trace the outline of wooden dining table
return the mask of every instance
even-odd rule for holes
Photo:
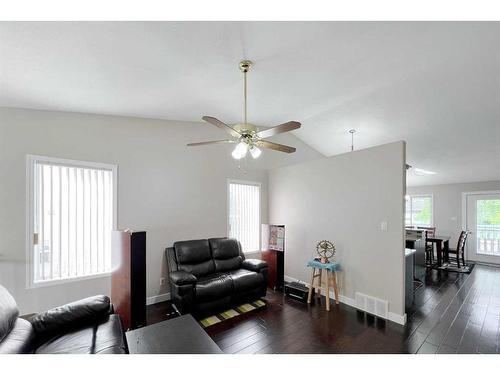
[[[449,244],[450,236],[436,236],[432,237],[428,237],[426,238],[426,242],[436,243],[437,253],[437,267],[441,267],[443,263],[443,260],[448,261],[448,256]]]

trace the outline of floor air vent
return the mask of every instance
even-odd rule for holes
[[[388,301],[380,299],[357,292],[355,296],[356,304],[357,308],[364,311],[377,316],[387,319],[388,317]]]

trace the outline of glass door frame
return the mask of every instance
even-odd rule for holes
[[[468,197],[474,196],[489,195],[500,195],[500,190],[490,190],[488,191],[482,191],[462,192],[462,230],[467,230],[467,221],[468,217],[467,204]],[[466,244],[465,251],[465,259],[468,260],[477,261],[469,258],[469,246],[470,245]],[[474,228],[474,234],[476,234],[477,228]],[[500,260],[499,256],[499,262],[495,262],[494,264],[499,264]],[[473,251],[477,251],[475,245]],[[474,258],[476,258],[477,254],[474,254]]]

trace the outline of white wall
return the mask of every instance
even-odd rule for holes
[[[267,168],[322,157],[292,135],[283,135],[272,139],[297,147],[298,151],[292,156],[265,150],[261,158],[241,163],[247,174],[242,173],[230,155],[232,145],[220,145],[195,148],[186,148],[185,143],[210,139],[223,139],[226,134],[208,124],[179,122],[110,116],[0,108],[0,281],[15,297],[23,313],[39,311],[97,293],[110,294],[110,277],[26,290],[26,246],[25,242],[26,224],[26,153],[80,160],[118,164],[118,225],[120,229],[127,228],[147,231],[147,296],[154,296],[168,291],[168,286],[160,288],[159,279],[167,274],[163,250],[177,240],[201,238],[227,235],[226,178],[258,181],[262,183],[262,221],[267,222]]]
[[[451,236],[450,247],[455,248],[462,228],[462,192],[487,191],[500,190],[500,181],[487,181],[483,182],[452,184],[448,184],[428,186],[407,187],[407,194],[433,194],[433,221],[438,235]]]
[[[342,266],[340,293],[346,300],[354,299],[356,291],[389,301],[389,310],[399,322],[404,316],[404,234],[405,142],[397,142],[385,145],[275,169],[269,171],[269,207],[270,223],[286,225],[285,275],[309,283],[311,271],[306,266],[307,261],[316,255],[315,245],[319,240],[328,239],[335,243],[337,251],[336,258]],[[381,231],[381,222],[388,222],[388,232]]]

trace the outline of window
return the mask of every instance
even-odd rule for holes
[[[28,156],[29,211],[28,238],[28,283],[31,287],[74,279],[106,274],[111,271],[111,231],[115,228],[116,216],[116,166],[36,156]]]
[[[228,181],[228,199],[229,213],[228,215],[229,237],[235,238],[240,241],[244,252],[254,252],[260,250],[260,184],[250,182]]]
[[[415,195],[413,196],[406,196],[406,203],[405,224],[408,226],[433,226],[433,200],[432,195]]]

